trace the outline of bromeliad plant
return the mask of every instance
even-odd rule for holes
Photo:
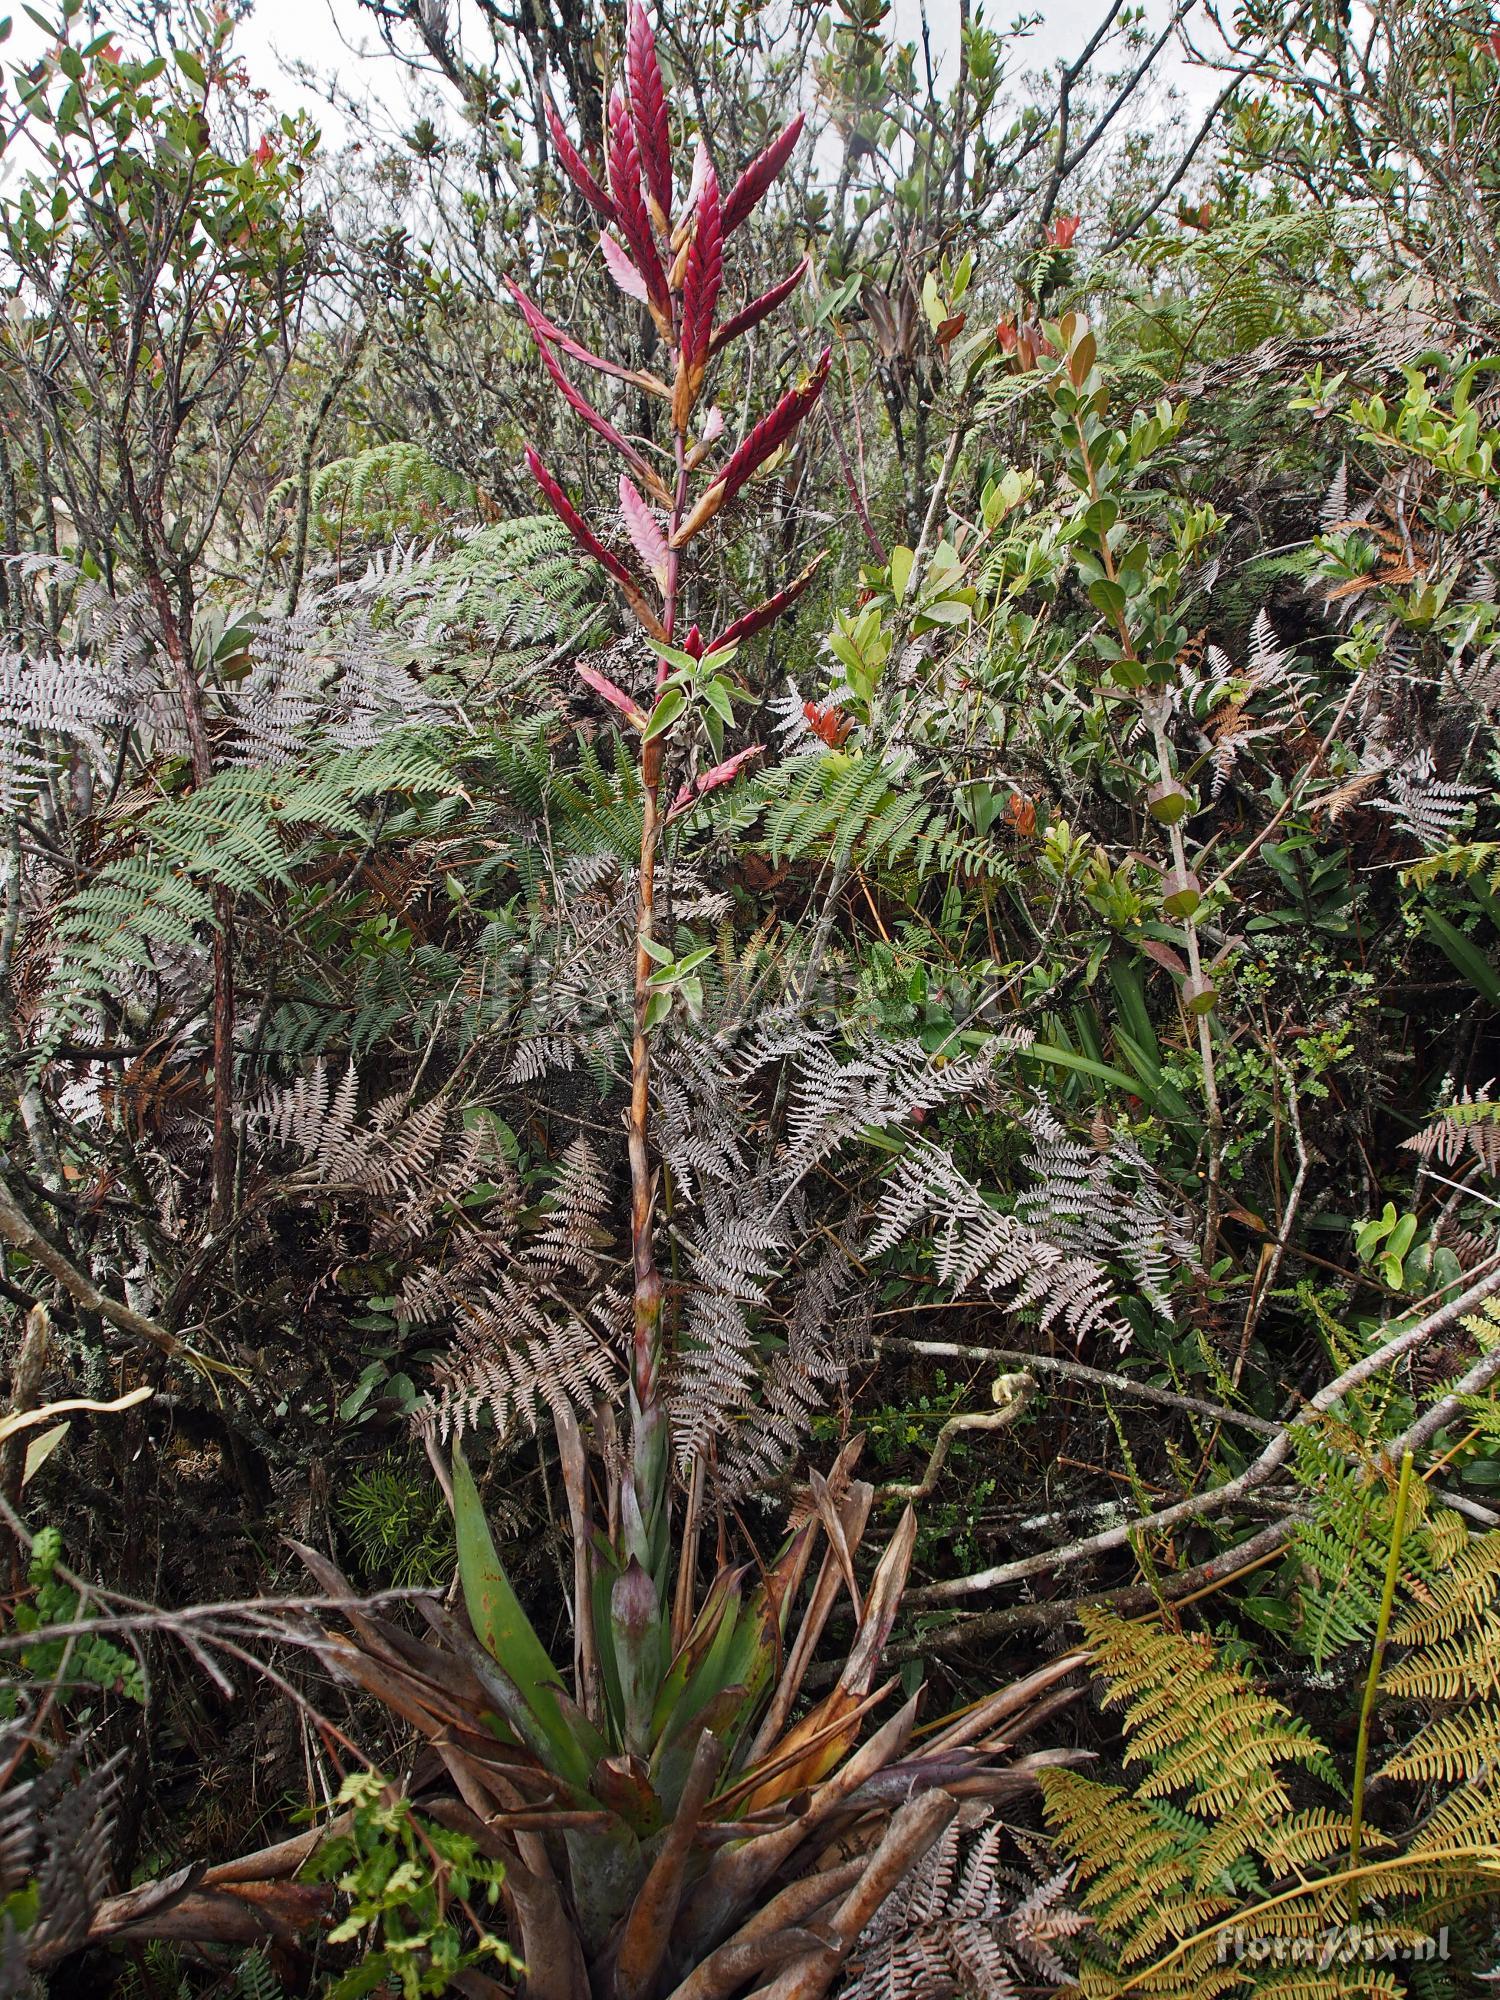
[[[866,1736],[865,1723],[898,1683],[877,1684],[880,1654],[900,1602],[917,1529],[909,1507],[861,1592],[855,1569],[875,1490],[852,1476],[860,1440],[850,1441],[825,1480],[813,1475],[806,1515],[751,1589],[746,1568],[721,1562],[699,1604],[684,1539],[673,1591],[665,1562],[651,1570],[630,1527],[630,1474],[611,1484],[600,1520],[579,1427],[560,1409],[557,1430],[575,1554],[571,1693],[521,1606],[498,1558],[475,1483],[461,1453],[454,1454],[452,1486],[465,1617],[426,1599],[427,1641],[357,1609],[349,1614],[352,1637],[328,1631],[321,1642],[329,1664],[417,1729],[431,1748],[410,1786],[414,1805],[502,1864],[514,1945],[525,1962],[527,2000],[722,2000],[746,1992],[777,2000],[814,2000],[829,1990],[876,1912],[968,1800],[995,1804],[1030,1789],[1042,1771],[1079,1760],[1075,1751],[1006,1754],[1079,1691],[1064,1685],[1088,1656],[1066,1654],[918,1737],[919,1690]],[[848,1592],[856,1623],[854,1641],[825,1696],[794,1716],[840,1591]],[[300,1551],[329,1594],[353,1600],[354,1590],[321,1555]]]
[[[655,1251],[655,1174],[650,1131],[653,1033],[671,997],[662,980],[652,892],[663,820],[736,774],[751,752],[724,753],[736,690],[728,674],[738,645],[779,618],[811,581],[809,570],[708,642],[683,618],[690,560],[709,525],[794,437],[822,391],[828,355],[729,451],[717,410],[699,418],[714,361],[792,292],[806,264],[744,310],[716,325],[726,242],[770,186],[798,140],[797,120],[745,170],[726,198],[702,141],[680,209],[669,150],[670,119],[651,27],[639,6],[629,12],[624,90],[611,98],[603,184],[551,115],[556,154],[603,225],[603,257],[617,284],[647,310],[671,358],[670,381],[589,353],[511,287],[558,391],[624,462],[618,490],[637,569],[606,545],[533,451],[534,477],[573,538],[618,585],[656,660],[654,695],[642,701],[591,668],[579,670],[637,735],[643,816],[636,899],[632,1076],[627,1120],[634,1289],[626,1436],[599,1410],[593,1459],[566,1398],[552,1407],[575,1555],[571,1689],[526,1616],[498,1558],[475,1483],[460,1450],[450,1473],[466,1619],[429,1602],[427,1644],[369,1616],[351,1616],[352,1639],[328,1634],[329,1659],[425,1735],[437,1759],[417,1788],[422,1809],[469,1834],[500,1861],[529,1994],[549,2000],[712,2000],[748,1989],[803,2000],[827,1990],[870,1918],[969,1796],[993,1799],[1025,1787],[1047,1754],[1003,1765],[997,1756],[1050,1711],[1076,1661],[1063,1658],[914,1745],[916,1695],[862,1741],[866,1720],[896,1683],[877,1684],[880,1656],[903,1593],[916,1531],[908,1509],[862,1590],[855,1565],[875,1495],[853,1476],[857,1441],[811,1491],[782,1551],[753,1581],[723,1555],[699,1598],[699,1532],[707,1503],[707,1466],[692,1462],[674,1536],[663,1288]],[[661,406],[666,446],[630,441],[567,378],[567,360],[628,383]],[[818,1646],[842,1590],[854,1611],[853,1646],[822,1697],[797,1715]],[[701,727],[716,761],[661,810],[666,761]],[[320,1580],[344,1594],[342,1578],[309,1552]]]

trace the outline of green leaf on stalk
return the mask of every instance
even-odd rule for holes
[[[686,695],[680,687],[668,686],[658,699],[642,735],[642,742],[649,741],[663,734],[679,716],[686,704]]]
[[[734,722],[731,685],[722,678],[715,677],[703,682],[700,691],[705,701],[730,725]]]
[[[1424,919],[1427,930],[1454,965],[1491,1006],[1500,1006],[1500,978],[1488,959],[1469,938],[1434,911],[1428,911]]]

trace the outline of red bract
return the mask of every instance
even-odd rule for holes
[[[822,392],[831,363],[831,348],[825,348],[811,378],[801,387],[788,392],[740,444],[717,481],[703,495],[672,538],[672,546],[680,547],[698,533],[781,445],[793,436]]]
[[[800,112],[771,145],[755,158],[741,175],[724,204],[722,226],[725,237],[731,235],[751,214],[769,187],[779,176],[794,149],[806,121]]]
[[[1064,249],[1072,246],[1082,217],[1077,214],[1057,217],[1047,228],[1045,241],[1050,245]]]
[[[655,225],[664,232],[670,229],[672,182],[668,115],[662,78],[651,26],[644,9],[638,2],[630,7],[627,29],[626,72],[630,111],[649,195],[656,208]]]
[[[652,313],[665,337],[671,337],[671,309],[668,288],[642,186],[639,155],[630,116],[618,92],[613,93],[609,105],[610,142],[608,160],[610,192],[618,222],[633,261],[645,281]]]
[[[607,222],[615,225],[618,220],[614,207],[569,137],[550,98],[545,101],[545,113],[552,140],[564,169],[586,199]]]

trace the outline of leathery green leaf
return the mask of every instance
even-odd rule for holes
[[[727,1682],[722,1668],[735,1632],[740,1611],[739,1572],[728,1571],[718,1577],[692,1629],[666,1674],[653,1716],[653,1735],[680,1727],[683,1717],[690,1714]]]
[[[476,1485],[460,1448],[454,1450],[452,1468],[454,1511],[460,1575],[467,1613],[477,1638],[515,1686],[554,1755],[558,1772],[574,1785],[587,1788],[591,1770],[590,1761],[568,1725],[556,1696],[557,1671],[524,1611],[497,1554]]]

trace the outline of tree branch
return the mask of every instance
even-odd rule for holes
[[[169,1357],[188,1352],[183,1343],[166,1329],[124,1303],[102,1294],[89,1278],[46,1238],[17,1206],[4,1182],[0,1182],[0,1240],[21,1252],[52,1276],[81,1308],[106,1320],[122,1330],[144,1340]]]
[[[1343,1372],[1310,1399],[1300,1414],[1279,1429],[1246,1471],[1219,1486],[1078,1541],[1061,1550],[1051,1550],[967,1575],[948,1579],[906,1593],[905,1606],[909,1611],[980,1594],[1122,1548],[1139,1536],[1227,1511],[1263,1485],[1290,1455],[1296,1433],[1307,1428],[1357,1388],[1418,1347],[1500,1289],[1500,1256],[1497,1252],[1480,1267],[1484,1274],[1455,1298],[1397,1334]],[[1500,1361],[1489,1355],[1485,1360],[1500,1374]]]

